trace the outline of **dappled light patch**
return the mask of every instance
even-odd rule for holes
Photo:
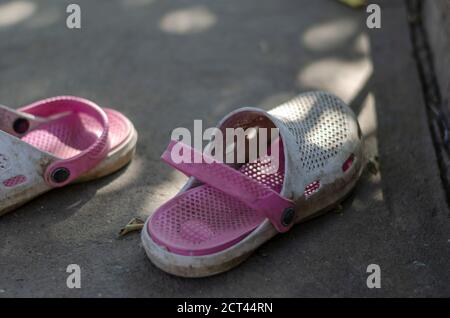
[[[375,99],[373,93],[369,93],[364,101],[361,106],[361,109],[358,115],[358,121],[360,124],[363,135],[367,137],[367,136],[375,134],[377,130],[377,116],[375,103]]]
[[[354,48],[355,52],[365,56],[370,56],[370,49],[371,51],[369,37],[365,34],[361,34],[357,36],[354,42]]]
[[[378,116],[376,107],[376,103],[374,95],[371,91],[362,103],[360,111],[358,115],[358,120],[364,137],[365,145],[364,151],[367,158],[368,158],[378,155],[377,134],[377,130],[378,124],[377,120]]]
[[[182,35],[187,34],[199,33],[207,30],[215,24],[217,20],[216,16],[208,9],[202,6],[198,6],[185,9],[181,9],[170,12],[164,16],[161,20],[159,25],[161,30],[170,33]]]
[[[325,59],[320,59],[310,64],[300,71],[297,77],[298,86],[314,89],[328,90],[336,94],[346,102],[350,102],[355,97],[371,75],[373,70],[372,64],[369,59],[361,59],[353,61],[348,61],[335,58],[323,58]]]
[[[302,44],[308,49],[316,51],[327,51],[335,49],[341,46],[351,39],[360,27],[355,21],[346,19],[337,20],[314,25],[303,33],[301,39]]]
[[[0,4],[0,27],[7,27],[15,25],[25,20],[34,14],[36,10],[36,4],[28,1],[12,1],[4,4]]]
[[[25,22],[26,27],[33,28],[42,28],[50,26],[62,20],[62,11],[57,9],[58,8],[51,7],[49,8],[44,9],[46,10],[38,10],[35,15],[34,15],[29,19]]]

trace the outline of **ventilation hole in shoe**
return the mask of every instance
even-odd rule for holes
[[[304,194],[306,198],[310,197],[313,194],[319,190],[320,186],[320,181],[318,180],[311,183],[305,187]]]
[[[272,171],[272,162],[270,156],[265,156],[256,161],[243,166],[240,171],[251,178],[258,181],[258,183],[263,184],[276,191],[276,192],[280,192],[283,185],[284,179],[284,172],[279,169],[276,172]]]
[[[3,181],[3,185],[6,187],[10,187],[9,188],[17,186],[24,183],[27,179],[26,177],[22,175],[18,175],[18,176],[13,177],[7,180]]]
[[[346,160],[342,166],[343,173],[344,172],[346,172],[352,165],[354,161],[354,157],[355,158],[354,154],[351,154],[347,160]]]
[[[338,154],[349,134],[348,115],[344,103],[339,99],[329,94],[318,92],[303,94],[301,98],[294,99],[269,112],[277,116],[288,128],[295,138],[298,146],[301,166],[308,172],[318,169],[323,167]]]

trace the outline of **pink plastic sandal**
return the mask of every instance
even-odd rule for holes
[[[116,111],[105,108],[101,108],[92,102],[82,98],[67,96],[61,96],[40,101],[22,108],[17,111],[0,105],[0,215],[10,211],[53,188],[61,187],[73,182],[80,182],[98,178],[114,172],[125,165],[132,159],[135,149],[137,138],[137,134],[131,122],[124,116]]]
[[[211,164],[206,155],[197,153],[203,159],[203,163],[175,163],[171,157],[171,150],[174,146],[181,147],[193,156],[197,151],[176,141],[171,142],[162,159],[191,178],[179,194],[159,208],[147,221],[142,234],[143,245],[151,261],[162,270],[175,275],[189,277],[203,277],[226,271],[243,261],[259,246],[277,234],[288,231],[293,225],[331,209],[340,203],[354,186],[361,173],[363,165],[362,138],[356,118],[351,109],[335,96],[322,92],[305,93],[269,112],[254,108],[244,108],[236,110],[224,118],[217,126],[223,131],[227,128],[250,127],[278,128],[282,141],[278,141],[280,165],[277,173],[267,173],[268,159],[263,157],[238,167],[215,162]]]

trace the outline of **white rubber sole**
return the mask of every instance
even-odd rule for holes
[[[132,126],[132,132],[127,139],[122,145],[118,147],[108,154],[106,158],[98,165],[93,169],[84,175],[75,180],[75,183],[85,182],[88,181],[98,179],[111,174],[119,170],[130,162],[133,158],[135,154],[138,135],[137,131]]]
[[[142,243],[148,257],[158,268],[170,274],[183,277],[207,277],[227,271],[243,262],[260,246],[278,234],[274,227],[267,219],[250,234],[240,242],[220,252],[203,256],[187,256],[176,254],[170,252],[153,241],[149,234],[147,229],[150,218],[148,218],[144,227],[141,233]],[[296,213],[295,224],[300,223],[321,215],[337,207],[349,194],[356,184],[362,172],[364,165],[364,160],[361,152],[354,164],[343,176],[331,184],[325,185],[317,196],[302,202],[296,202]]]

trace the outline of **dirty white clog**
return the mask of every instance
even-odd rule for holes
[[[352,110],[336,96],[323,92],[312,92],[301,95],[269,112],[256,108],[244,108],[236,110],[224,118],[218,125],[220,129],[241,127],[278,128],[281,141],[279,145],[279,167],[276,173],[267,173],[265,158],[260,158],[237,167],[217,162],[211,163],[176,163],[171,156],[172,149],[176,146],[194,155],[196,150],[173,140],[162,158],[171,165],[191,177],[181,192],[158,209],[149,217],[142,232],[143,245],[150,260],[158,267],[171,274],[187,277],[203,277],[226,271],[243,261],[259,246],[279,233],[288,231],[293,225],[331,209],[339,204],[355,185],[361,173],[363,165],[362,138],[358,123]]]
[[[54,188],[61,187],[73,182],[79,182],[99,178],[118,170],[131,160],[135,151],[137,134],[132,124],[125,116],[118,112],[107,108],[102,108],[90,101],[81,98],[69,96],[61,96],[40,101],[22,108],[17,111],[0,105],[0,215],[17,208],[32,199]]]

